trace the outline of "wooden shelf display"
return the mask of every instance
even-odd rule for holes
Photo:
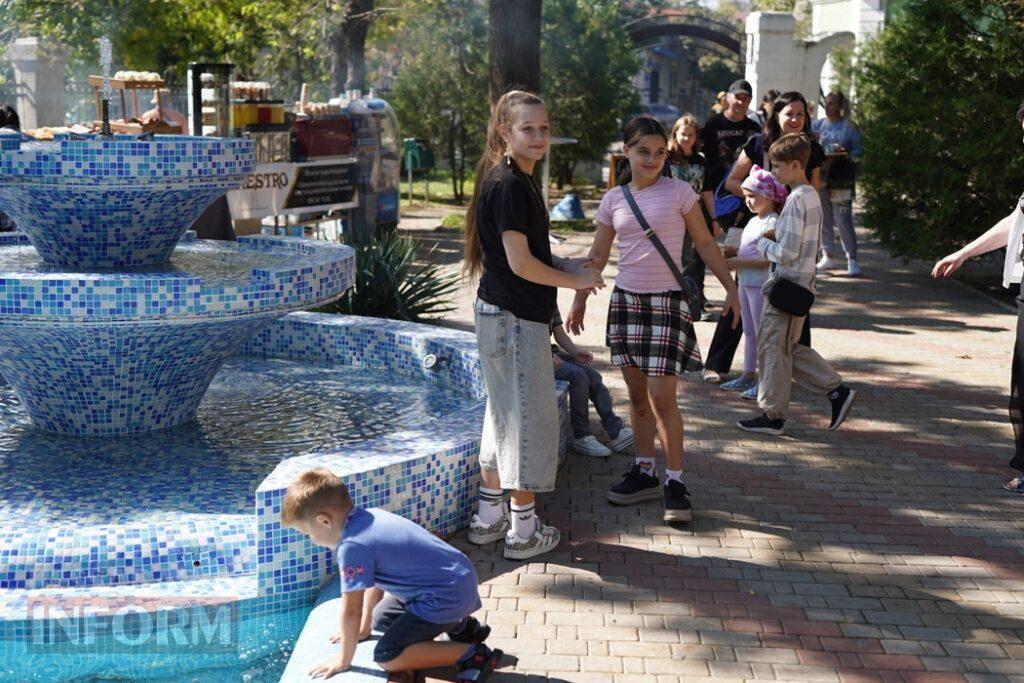
[[[140,115],[139,111],[137,90],[154,90],[156,95],[158,113],[162,123],[163,117],[162,104],[160,91],[165,85],[165,81],[161,79],[155,80],[129,80],[109,78],[110,89],[119,91],[122,117],[126,120],[121,123],[115,124],[112,120],[111,125],[112,131],[125,133],[158,132],[167,132],[167,124],[157,125],[145,125],[128,121],[128,113],[125,92],[131,91],[133,119],[138,120]],[[87,80],[94,89],[98,118],[102,115],[102,98],[101,91],[103,84],[103,76],[90,75]],[[181,132],[180,127],[174,126],[177,131]]]

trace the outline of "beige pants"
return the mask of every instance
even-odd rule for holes
[[[759,372],[758,405],[770,419],[784,419],[790,398],[792,379],[796,381],[814,393],[825,395],[842,385],[842,378],[816,351],[798,343],[804,323],[804,318],[793,316],[773,307],[766,300],[758,336],[758,362]]]

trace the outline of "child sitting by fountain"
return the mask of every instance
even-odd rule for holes
[[[591,366],[593,355],[575,344],[565,331],[564,324],[556,305],[550,325],[551,333],[557,345],[552,347],[555,378],[569,383],[570,414],[573,431],[572,449],[583,455],[602,458],[610,456],[611,451],[624,452],[636,442],[632,429],[624,426],[623,420],[614,413],[611,396],[599,372]],[[589,421],[589,405],[592,401],[601,419],[602,426],[610,440],[611,450],[599,441],[592,432]]]
[[[384,632],[374,650],[374,660],[394,678],[404,672],[451,665],[459,669],[455,681],[485,681],[501,659],[502,652],[482,644],[491,631],[470,615],[481,607],[476,574],[471,561],[462,553],[414,523],[380,508],[355,508],[343,480],[324,468],[306,471],[288,486],[281,507],[281,525],[309,537],[314,544],[332,549],[340,570],[342,601],[341,631],[332,641],[341,643],[341,651],[310,671],[310,676],[328,678],[350,668],[358,641],[369,636],[371,628]],[[451,642],[434,642],[436,637],[446,632]]]

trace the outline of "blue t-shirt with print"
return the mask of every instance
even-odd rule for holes
[[[410,613],[432,623],[445,624],[457,622],[481,607],[475,570],[468,557],[418,525],[386,510],[354,507],[348,515],[342,537],[335,553],[341,576],[341,589],[343,593],[365,590],[377,586],[405,602]]]

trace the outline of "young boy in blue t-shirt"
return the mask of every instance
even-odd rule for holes
[[[332,641],[341,643],[341,651],[309,672],[311,676],[328,678],[349,668],[358,641],[369,636],[371,628],[384,632],[374,651],[374,660],[386,671],[399,672],[454,665],[458,670],[456,681],[485,681],[501,659],[502,652],[482,644],[491,630],[470,615],[481,607],[476,573],[470,560],[462,553],[414,523],[382,509],[354,507],[345,484],[327,469],[314,469],[301,474],[287,489],[281,507],[281,524],[310,538],[316,545],[333,548],[340,571],[342,599],[341,631]],[[441,634],[447,632],[450,642],[434,641]]]

